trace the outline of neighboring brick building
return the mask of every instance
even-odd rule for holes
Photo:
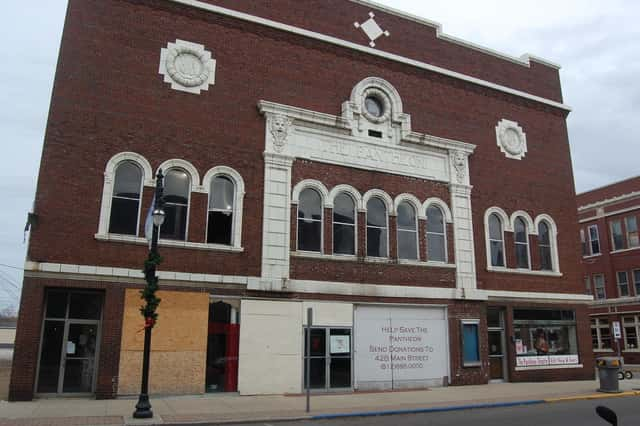
[[[23,288],[10,395],[13,400],[32,398],[34,394],[93,393],[99,398],[136,393],[140,380],[143,319],[138,312],[143,262],[148,251],[143,228],[158,169],[164,171],[167,220],[161,229],[160,316],[153,333],[150,386],[153,393],[191,393],[238,390],[241,394],[298,393],[304,389],[303,342],[306,307],[314,308],[311,351],[311,387],[318,389],[386,389],[486,383],[490,380],[525,381],[583,379],[594,377],[587,311],[591,297],[584,294],[579,258],[573,180],[566,124],[569,108],[563,104],[557,65],[532,57],[513,58],[442,34],[435,23],[358,0],[291,1],[70,0],[46,133]]]
[[[596,356],[620,351],[627,364],[640,364],[640,349],[638,345],[638,338],[640,334],[640,243],[637,224],[640,220],[640,177],[634,177],[583,193],[577,195],[585,288],[588,294],[593,294],[594,298],[590,311],[593,348]],[[621,338],[616,342],[613,325],[617,321],[620,325]]]

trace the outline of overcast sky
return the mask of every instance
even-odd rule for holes
[[[639,144],[633,125],[640,115],[640,85],[636,82],[640,73],[640,3],[635,1],[569,0],[436,0],[378,0],[383,4],[441,23],[445,33],[515,56],[530,53],[562,65],[561,77],[565,102],[573,108],[568,121],[577,191],[582,191],[638,174]],[[33,201],[47,115],[67,0],[38,0],[29,2],[3,1],[3,24],[0,28],[0,38],[5,46],[0,71],[0,121],[5,149],[0,170],[0,194],[3,200],[0,214],[0,309],[17,301],[17,292],[12,286],[22,281],[21,270],[4,266],[23,267],[26,246],[23,242],[23,228]]]

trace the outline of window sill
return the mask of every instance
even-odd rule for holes
[[[553,271],[529,270],[530,269],[515,269],[499,267],[488,266],[486,271],[492,272],[509,273],[529,275],[539,276],[556,277],[562,277],[563,275],[562,273]]]
[[[518,367],[515,367],[515,371],[529,371],[534,370],[557,369],[567,369],[584,368],[583,364],[568,364],[566,365],[556,365],[534,366],[523,367],[525,366]]]
[[[621,249],[610,251],[610,254],[614,254],[623,253],[640,249],[640,246],[636,246],[638,247],[634,247],[625,249]]]
[[[596,254],[589,255],[585,256],[582,256],[583,259],[588,259],[597,257],[602,256],[602,253],[598,253]]]
[[[160,247],[169,247],[216,251],[235,252],[243,252],[244,248],[217,244],[211,244],[170,240],[160,239],[158,243]],[[129,243],[148,246],[149,242],[145,238],[126,235],[114,234],[95,234],[94,236],[96,240],[103,241]]]
[[[326,260],[349,261],[357,261],[358,257],[355,255],[333,254],[327,254],[315,252],[303,251],[291,251],[291,256],[294,257],[308,258]]]
[[[596,353],[614,353],[614,350],[612,349],[593,349],[593,352]]]
[[[423,261],[403,259],[398,259],[398,264],[418,266],[427,267],[448,268],[455,269],[456,265],[451,263],[431,261]]]
[[[640,353],[640,349],[623,349],[622,352],[639,353]]]

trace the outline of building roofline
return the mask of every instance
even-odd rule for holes
[[[562,68],[560,65],[551,61],[529,53],[525,53],[519,57],[513,56],[469,41],[444,33],[442,24],[410,13],[369,0],[348,0],[358,4],[376,9],[380,11],[406,19],[425,26],[435,28],[437,37],[444,40],[484,53],[494,56],[500,59],[506,60],[526,67],[530,67],[530,62],[533,61],[558,70]]]
[[[576,197],[600,190],[603,189],[623,183],[631,180],[640,178],[640,174],[635,176],[629,177],[615,182],[596,187],[592,189],[578,193],[576,193]]]
[[[192,7],[210,12],[261,25],[339,46],[415,67],[447,76],[451,78],[462,80],[466,82],[543,104],[569,112],[572,108],[566,104],[506,86],[502,85],[416,60],[399,55],[364,46],[338,38],[260,17],[210,4],[197,0],[166,0],[180,5]]]

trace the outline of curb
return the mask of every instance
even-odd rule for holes
[[[519,401],[492,403],[471,404],[465,405],[453,406],[435,407],[412,409],[376,411],[360,412],[327,414],[315,415],[311,417],[312,420],[331,419],[353,417],[363,417],[380,416],[404,414],[411,414],[437,412],[458,411],[472,409],[493,408],[541,404],[545,403],[545,400],[522,400],[524,401]]]
[[[616,393],[602,393],[583,395],[553,398],[543,400],[547,403],[568,402],[582,400],[589,400],[604,399],[620,397],[635,396],[640,396],[640,391],[631,390],[633,391],[627,391]]]

